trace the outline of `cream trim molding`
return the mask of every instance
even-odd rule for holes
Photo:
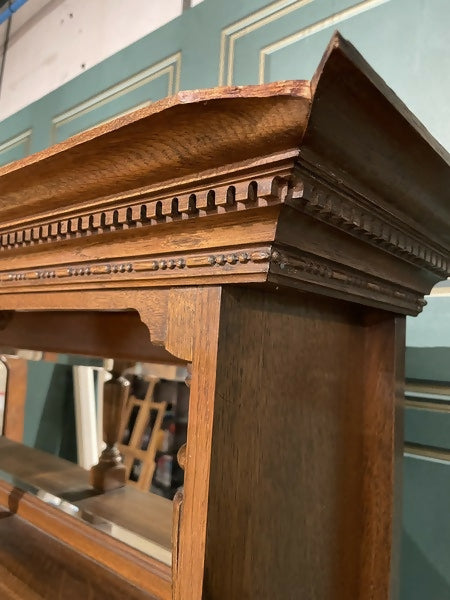
[[[122,112],[116,114],[104,120],[100,121],[91,127],[90,127],[83,131],[88,131],[102,125],[104,125],[116,119],[127,115],[142,108],[149,106],[153,102],[150,100],[143,102],[133,106],[126,110]]]
[[[167,96],[172,95],[179,91],[180,84],[181,64],[181,52],[176,53],[123,81],[109,88],[73,107],[52,119],[52,128],[51,135],[52,143],[55,143],[58,129],[62,126],[96,109],[109,103],[114,100],[131,92],[154,80],[167,74],[168,78]],[[125,111],[120,114],[126,114],[146,104],[146,102]]]
[[[219,77],[218,82],[219,86],[226,85],[233,85],[235,44],[237,40],[243,37],[312,2],[316,0],[277,0],[277,1],[239,20],[223,29],[221,33],[220,55],[219,68]]]
[[[424,460],[430,461],[434,461],[446,464],[450,464],[450,450],[443,449],[426,446],[422,446],[417,444],[410,444],[408,443],[404,445],[404,455],[414,458],[418,458]]]
[[[410,380],[406,380],[405,387],[405,396],[410,399],[419,398],[427,398],[432,399],[437,397],[440,399],[448,400],[450,404],[450,384],[446,383],[426,382]]]
[[[450,413],[450,401],[448,404],[444,403],[438,403],[418,401],[408,398],[404,403],[405,408],[424,410],[432,412],[444,413]]]
[[[327,17],[300,30],[266,46],[261,49],[259,55],[259,83],[265,83],[266,58],[279,50],[283,49],[294,43],[317,33],[335,25],[390,1],[391,0],[364,0],[357,4]]]
[[[30,154],[30,146],[31,142],[32,128],[24,131],[18,135],[0,144],[0,155],[17,147],[23,144],[25,145],[25,155]]]
[[[450,278],[448,278],[446,282],[446,285],[438,287],[433,288],[430,293],[430,296],[449,297],[450,297]]]

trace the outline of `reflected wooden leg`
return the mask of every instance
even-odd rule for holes
[[[112,379],[106,382],[104,388],[104,408],[103,413],[104,439],[106,446],[101,455],[98,464],[92,467],[90,475],[91,485],[96,489],[102,491],[106,491],[122,487],[126,484],[126,469],[121,456],[118,446],[120,428],[123,414],[129,393],[130,384],[128,380],[120,376],[120,370],[115,366],[112,375]]]

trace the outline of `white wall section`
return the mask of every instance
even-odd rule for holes
[[[0,99],[0,121],[48,93],[86,70],[180,15],[183,9],[183,0],[29,0],[12,18],[11,29]],[[3,42],[6,32],[6,22],[0,28],[0,53],[3,53]]]

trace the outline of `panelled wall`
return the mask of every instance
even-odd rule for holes
[[[74,134],[183,89],[268,82],[279,79],[310,79],[333,30],[337,29],[354,44],[407,105],[445,147],[450,148],[450,54],[448,50],[450,23],[450,2],[446,0],[267,0],[205,0],[166,25],[90,69],[43,98],[14,114],[0,124],[0,162],[6,163],[65,139]],[[426,315],[408,323],[407,371],[410,382],[407,402],[403,550],[401,594],[403,600],[447,600],[450,596],[450,527],[448,516],[450,489],[450,404],[446,395],[450,381],[450,298],[441,285],[442,295],[432,299]]]
[[[445,286],[439,286],[438,290],[443,292],[428,299],[428,308],[418,319],[409,319],[407,331],[406,374],[407,378],[406,393],[404,477],[402,560],[401,580],[402,584],[402,600],[447,600],[450,596],[450,384],[450,296],[445,296]]]
[[[182,89],[245,84],[292,78],[310,78],[333,30],[337,28],[352,41],[375,68],[444,146],[450,147],[450,106],[445,97],[450,85],[450,55],[447,44],[450,16],[448,0],[279,0],[269,3],[263,0],[206,0],[166,25],[85,72],[48,95],[1,122],[0,141],[0,162],[5,163],[40,149],[117,115],[156,100]]]

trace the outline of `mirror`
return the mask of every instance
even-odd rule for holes
[[[122,456],[125,485],[95,489],[90,471],[105,450],[104,434],[110,416],[105,391],[117,374],[118,363],[111,360],[51,353],[16,351],[14,357],[6,356],[0,366],[0,417],[6,428],[0,440],[0,478],[5,481],[76,518],[80,519],[170,566],[171,558],[172,501],[176,492],[183,484],[183,472],[177,461],[177,452],[186,443],[189,403],[189,390],[185,383],[187,372],[185,366],[141,363],[122,363],[120,375],[128,392],[116,426],[117,448]],[[21,389],[24,395],[22,432],[9,428],[13,436],[8,438],[8,413],[19,406]],[[8,365],[18,360],[26,364],[26,376],[22,370],[18,376]]]

